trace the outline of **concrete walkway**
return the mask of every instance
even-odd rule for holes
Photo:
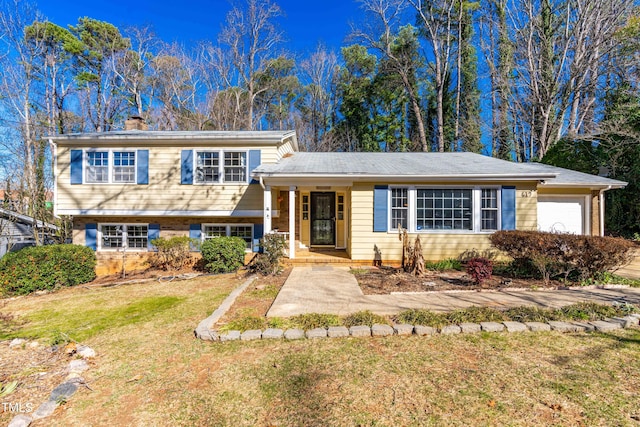
[[[295,267],[276,298],[267,315],[269,317],[287,317],[307,313],[320,313],[344,315],[363,310],[369,310],[377,314],[392,315],[407,309],[427,309],[438,312],[442,312],[477,305],[499,308],[527,305],[533,305],[556,308],[581,301],[590,301],[602,303],[625,302],[633,304],[640,304],[640,288],[625,288],[603,289],[590,288],[575,290],[498,291],[494,292],[484,291],[410,293],[389,295],[364,295],[348,267],[320,266],[311,267]]]

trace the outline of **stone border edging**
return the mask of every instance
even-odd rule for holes
[[[90,368],[86,359],[93,359],[96,355],[95,351],[90,347],[83,345],[77,345],[75,352],[82,359],[74,359],[70,361],[67,367],[68,374],[64,381],[52,390],[48,399],[37,407],[37,409],[28,415],[24,414],[20,414],[13,417],[7,427],[28,427],[33,421],[48,417],[53,414],[58,406],[74,395],[80,385],[86,385],[85,381],[81,374]]]
[[[231,307],[239,295],[255,280],[256,276],[250,276],[246,281],[235,289],[228,295],[217,309],[208,317],[200,322],[194,331],[195,337],[204,340],[217,341],[219,336],[217,331],[211,328]]]
[[[526,332],[556,331],[561,332],[576,332],[593,331],[606,332],[640,325],[640,314],[632,314],[625,317],[586,322],[576,321],[522,322],[507,321],[496,322],[465,323],[448,325],[438,329],[429,326],[400,324],[389,325],[376,324],[371,327],[367,326],[353,326],[348,328],[344,326],[335,326],[327,328],[317,328],[305,331],[301,329],[284,329],[271,328],[264,330],[248,330],[243,332],[234,330],[220,334],[210,329],[211,334],[206,338],[199,336],[199,338],[218,342],[278,339],[292,340],[305,339],[350,337],[403,336],[415,335],[422,336],[440,334],[440,335],[473,333],[482,332],[501,332],[505,331],[509,333]]]

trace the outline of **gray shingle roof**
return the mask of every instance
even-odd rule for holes
[[[392,178],[450,180],[461,179],[491,179],[544,180],[548,185],[605,186],[625,186],[623,182],[546,165],[515,163],[472,153],[425,153],[421,152],[401,153],[365,153],[359,152],[319,153],[297,152],[292,155],[284,158],[278,164],[264,164],[254,171],[254,176],[273,177],[299,177]]]

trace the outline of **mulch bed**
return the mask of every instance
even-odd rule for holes
[[[545,288],[556,289],[563,286],[562,282],[551,281],[547,287],[540,279],[527,279],[506,277],[495,275],[480,286],[476,285],[467,273],[453,270],[442,272],[429,270],[425,276],[417,277],[405,272],[401,268],[383,267],[381,268],[370,268],[363,271],[355,270],[354,274],[364,294],[369,295],[389,294],[393,292],[423,292],[446,291],[470,291],[493,290],[522,289],[541,289]]]

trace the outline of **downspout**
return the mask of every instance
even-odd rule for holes
[[[51,147],[54,166],[54,180],[53,203],[54,207],[53,212],[54,218],[60,219],[57,213],[57,206],[58,208],[57,197],[58,193],[57,188],[57,177],[58,179],[57,172],[58,168],[57,161],[57,144],[50,138],[47,140]]]

